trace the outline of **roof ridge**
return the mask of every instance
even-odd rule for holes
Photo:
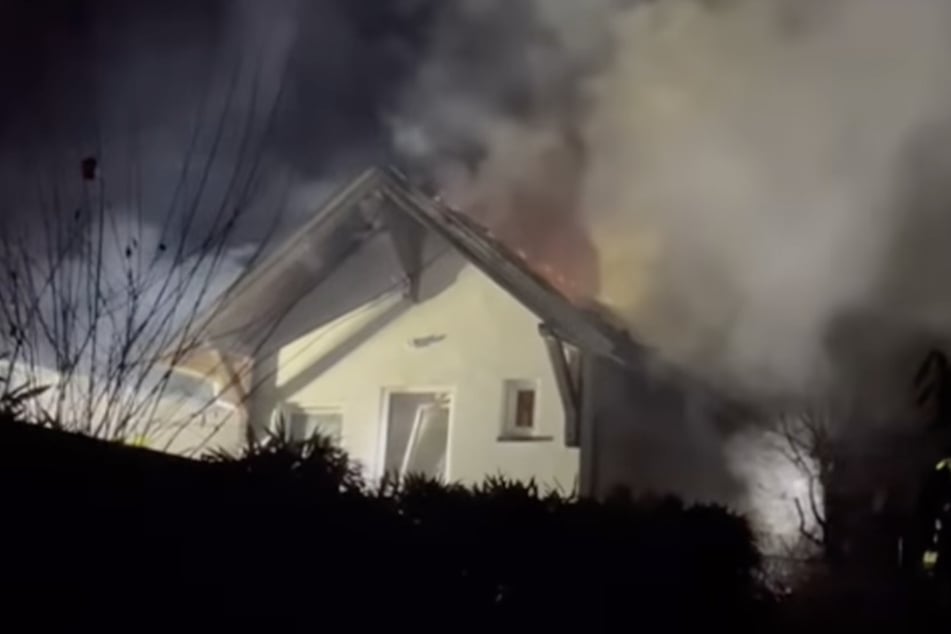
[[[578,343],[618,359],[633,357],[642,346],[630,338],[630,333],[600,311],[576,304],[532,266],[524,252],[507,244],[488,227],[471,216],[424,192],[393,166],[384,168],[370,167],[323,203],[313,218],[296,231],[293,236],[261,262],[251,265],[197,322],[200,328],[209,327],[232,302],[239,302],[240,297],[273,278],[272,271],[325,223],[354,208],[354,204],[377,192],[399,211],[446,241],[467,260],[543,321],[560,327],[563,336],[576,339]]]

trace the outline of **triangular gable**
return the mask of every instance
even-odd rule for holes
[[[469,261],[531,311],[560,337],[571,341],[588,351],[610,357],[627,364],[640,362],[644,351],[626,333],[612,326],[593,310],[586,310],[576,306],[543,278],[532,270],[522,258],[516,255],[489,232],[466,216],[426,196],[408,184],[405,177],[391,169],[383,176],[381,184],[387,198],[405,213],[444,238]]]
[[[204,330],[212,341],[240,340],[244,331],[251,332],[272,326],[331,275],[372,236],[388,231],[404,274],[408,293],[412,297],[417,276],[424,265],[420,236],[428,231],[438,236],[538,317],[550,331],[590,352],[613,358],[626,364],[640,363],[643,351],[625,332],[613,327],[598,314],[575,306],[486,230],[463,215],[430,198],[412,186],[395,170],[370,169],[363,173],[333,198],[288,242],[238,280],[205,318]]]

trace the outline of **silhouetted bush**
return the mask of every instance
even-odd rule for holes
[[[34,598],[46,607],[33,615],[62,617],[71,624],[110,617],[120,624],[161,623],[171,626],[281,630],[347,626],[359,631],[372,627],[444,631],[528,628],[539,631],[622,629],[632,631],[671,631],[691,625],[759,630],[767,601],[757,582],[758,557],[747,521],[718,507],[685,507],[674,499],[642,501],[619,497],[603,504],[539,490],[538,485],[493,478],[469,488],[416,477],[370,486],[341,451],[322,438],[294,444],[274,442],[254,446],[243,456],[194,462],[6,421],[0,428],[0,481],[4,482],[8,538],[2,575],[7,602],[25,607]]]

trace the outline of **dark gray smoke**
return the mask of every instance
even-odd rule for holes
[[[186,193],[204,189],[200,215],[209,215],[228,193],[233,169],[256,174],[256,191],[239,202],[259,208],[240,238],[254,241],[277,208],[276,197],[305,191],[293,198],[300,207],[314,204],[306,194],[318,183],[388,156],[389,139],[383,116],[419,58],[428,36],[429,15],[438,3],[401,2],[379,3],[277,1],[266,3],[224,0],[123,2],[119,0],[17,0],[3,5],[0,63],[6,89],[0,112],[0,137],[5,215],[28,217],[33,207],[53,205],[49,200],[39,201],[39,192],[63,191],[62,206],[77,204],[80,160],[91,155],[99,157],[111,205],[140,209],[147,222],[163,225],[170,213],[182,215],[172,195],[183,182]]]
[[[223,0],[123,2],[119,0],[13,0],[2,7],[4,35],[0,60],[8,96],[0,107],[0,156],[7,217],[37,206],[37,191],[63,190],[65,207],[77,198],[78,162],[90,154],[99,157],[114,206],[140,207],[147,221],[163,224],[174,206],[173,193],[184,179],[187,191],[206,190],[202,207],[210,208],[227,194],[229,175],[237,163],[249,173],[251,159],[263,161],[253,199],[265,218],[276,211],[275,197],[287,194],[296,220],[338,179],[370,163],[397,160],[446,185],[445,173],[460,166],[473,171],[491,154],[493,145],[505,129],[494,124],[503,117],[514,131],[543,122],[558,122],[558,140],[575,137],[580,81],[608,51],[599,35],[602,8],[617,3],[600,1],[580,10],[568,2],[395,0],[383,3],[334,0],[260,2]],[[244,237],[253,241],[261,228],[252,221]],[[202,177],[205,160],[213,164],[207,180]]]

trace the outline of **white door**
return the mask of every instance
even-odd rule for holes
[[[387,394],[387,419],[384,458],[384,472],[401,478],[411,474],[419,474],[444,481],[446,474],[451,397],[447,392],[431,391],[394,391]]]

